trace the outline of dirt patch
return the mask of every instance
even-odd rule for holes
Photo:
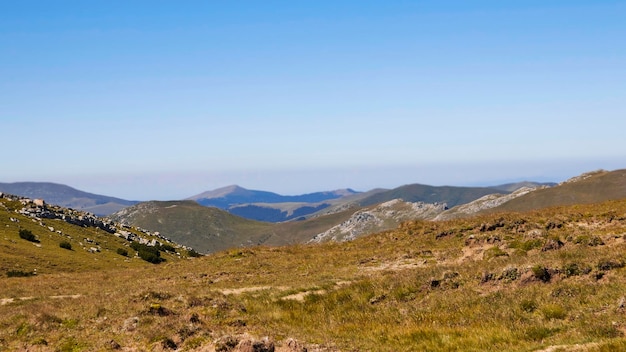
[[[534,351],[537,352],[550,352],[567,351],[571,351],[578,352],[587,351],[592,348],[599,347],[598,343],[587,343],[587,344],[565,345],[558,345],[550,346],[544,349]]]
[[[24,301],[33,300],[37,298],[35,297],[20,297],[18,298],[1,298],[0,301],[0,306],[9,304],[14,303],[17,301]],[[64,295],[50,296],[46,298],[55,299],[76,299],[82,297],[81,293],[74,295]]]
[[[301,292],[283,297],[281,298],[284,300],[295,300],[301,302],[303,302],[306,296],[313,294],[317,294],[319,295],[327,293],[327,291],[325,290],[316,290],[312,291],[307,291]]]
[[[289,289],[288,287],[280,286],[276,287],[270,286],[254,286],[250,287],[246,287],[230,289],[225,289],[217,290],[220,292],[225,295],[237,295],[245,293],[260,291],[269,290],[274,290],[283,291]]]
[[[362,270],[367,272],[390,271],[398,271],[425,267],[427,265],[427,261],[425,260],[412,261],[406,260],[400,260],[398,261],[381,263],[375,266],[366,266],[359,268]]]
[[[61,295],[51,296],[48,298],[57,299],[76,299],[82,297],[82,295],[81,294],[77,294],[75,295]]]
[[[484,251],[486,248],[486,246],[481,246],[477,247],[463,247],[462,250],[462,254],[456,261],[457,264],[460,264],[466,261],[471,260],[476,261],[474,260],[482,259],[482,255]]]

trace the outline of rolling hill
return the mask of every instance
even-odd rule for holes
[[[70,208],[86,211],[101,216],[109,215],[125,207],[138,203],[139,202],[85,192],[65,185],[45,182],[18,182],[16,183],[0,183],[0,192],[12,194],[35,199],[43,199],[48,203]]]
[[[202,253],[210,253],[222,250],[260,245],[270,245],[279,246],[306,242],[314,236],[347,219],[351,216],[353,211],[345,211],[302,221],[278,223],[261,222],[240,217],[218,208],[202,206],[192,200],[186,201],[153,201],[141,203],[124,209],[111,215],[111,219],[121,223],[132,225],[165,234],[175,242],[187,245]]]
[[[360,201],[360,205],[365,206],[377,204],[396,199],[400,199],[409,202],[440,203],[446,203],[448,207],[453,207],[457,205],[468,203],[488,194],[501,193],[502,191],[495,188],[487,187],[466,187],[444,186],[433,186],[418,184],[411,184],[374,194]]]
[[[191,200],[185,201],[156,201],[144,202],[121,210],[110,216],[115,221],[166,234],[176,242],[186,244],[203,253],[223,250],[236,247],[262,244],[271,233],[272,224],[242,218],[231,214],[223,210],[213,207],[205,207]]]
[[[497,207],[486,210],[484,212],[517,211],[526,211],[545,208],[555,206],[596,203],[608,200],[614,200],[626,198],[626,170],[618,170],[610,171],[600,170],[583,174],[572,178],[556,186],[538,190],[511,200]]]
[[[145,260],[141,260],[135,247],[139,244],[148,246],[154,249],[166,248],[169,250],[158,250],[160,258],[171,262],[187,256],[189,248],[181,246],[158,234],[130,227],[126,227],[107,219],[102,219],[88,213],[54,205],[42,204],[26,198],[3,193],[0,197],[0,273],[4,275],[9,272],[27,275],[32,274],[45,274],[130,268],[147,264]]]

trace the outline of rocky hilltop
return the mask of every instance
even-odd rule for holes
[[[405,202],[399,199],[395,199],[381,204],[377,206],[364,209],[357,211],[347,220],[314,237],[310,242],[339,241],[348,241],[364,235],[391,229],[398,227],[402,222],[410,220],[426,219],[430,219],[447,209],[446,203]]]
[[[107,218],[102,218],[88,212],[66,208],[56,205],[47,204],[43,199],[32,199],[20,196],[0,192],[0,208],[9,214],[8,220],[20,229],[26,229],[26,222],[33,223],[36,229],[28,230],[33,234],[30,240],[35,243],[40,243],[36,238],[50,233],[51,239],[63,240],[76,243],[83,249],[92,253],[98,253],[106,249],[115,243],[115,247],[121,243],[124,247],[139,248],[137,245],[154,248],[158,251],[165,248],[179,255],[185,255],[190,251],[194,250],[190,247],[176,243],[158,232],[152,232],[141,228],[124,225]],[[95,233],[99,233],[100,243],[87,235],[90,233]]]
[[[514,199],[525,195],[538,189],[539,187],[524,187],[509,194],[502,194],[496,193],[484,196],[472,202],[454,207],[443,212],[434,217],[433,220],[437,221],[442,220],[446,220],[461,217],[472,215],[485,210],[495,208]],[[542,186],[541,189],[548,186]]]

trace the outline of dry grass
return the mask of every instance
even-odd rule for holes
[[[514,351],[551,350],[609,351],[626,349],[626,287],[625,270],[626,200],[599,204],[556,208],[530,213],[497,214],[438,223],[421,221],[404,224],[398,229],[340,244],[302,245],[231,250],[205,257],[153,265],[140,265],[94,270],[86,267],[70,272],[59,271],[33,277],[0,278],[0,299],[13,299],[0,307],[0,350],[85,351],[110,349],[113,343],[129,350],[204,350],[217,347],[215,342],[226,335],[271,336],[279,346],[291,338],[306,342],[311,350],[374,351],[475,351],[500,350]]]

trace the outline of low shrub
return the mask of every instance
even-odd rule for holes
[[[597,265],[597,269],[600,270],[606,271],[614,269],[616,269],[624,267],[624,262],[620,260],[604,259],[600,259]]]
[[[569,263],[565,265],[564,265],[562,269],[562,271],[565,275],[566,277],[577,276],[581,274],[581,272],[582,272],[577,263]]]
[[[533,300],[532,300],[525,299],[520,302],[520,308],[524,311],[530,313],[534,312],[537,308],[538,307],[536,302]]]
[[[561,306],[556,304],[548,304],[541,308],[541,312],[545,319],[551,320],[554,319],[560,320],[564,319],[567,315],[567,313],[565,309]]]
[[[130,246],[132,249],[136,250],[139,257],[144,260],[151,263],[156,264],[160,263],[165,260],[160,257],[160,252],[158,247],[152,246],[148,246],[144,244],[141,244],[137,242],[132,242]]]
[[[513,267],[508,267],[503,270],[503,271],[499,278],[499,279],[508,281],[509,282],[517,280],[519,278],[520,274],[517,268]]]
[[[70,242],[66,241],[62,241],[61,243],[60,241],[59,247],[64,249],[71,250],[72,250],[72,246]]]
[[[542,247],[544,242],[542,239],[529,239],[531,240],[521,241],[513,241],[510,245],[511,248],[515,248],[518,249],[525,251],[529,251],[533,249]]]
[[[508,254],[500,248],[496,246],[495,246],[488,249],[484,252],[484,256],[483,258],[487,260],[491,260],[491,259],[503,256],[508,256]]]
[[[157,264],[164,260],[160,257],[160,253],[159,251],[153,252],[155,251],[151,251],[139,250],[138,253],[139,257],[144,260],[151,263],[156,264]]]
[[[128,257],[128,250],[127,250],[123,248],[119,248],[116,250],[117,254],[127,257]]]
[[[28,241],[38,243],[39,241],[33,233],[29,230],[24,229],[20,229],[19,232],[19,234],[20,238],[21,238]]]
[[[546,282],[550,281],[551,276],[547,269],[544,266],[540,265],[536,265],[531,268],[533,275],[536,279],[538,279],[542,281],[542,282]]]
[[[11,270],[7,272],[7,276],[10,277],[27,277],[34,276],[34,273],[32,272],[27,272],[19,270]]]
[[[601,246],[605,244],[603,240],[599,237],[597,236],[593,236],[589,241],[588,245],[593,247],[594,246]]]
[[[187,256],[192,257],[200,257],[203,255],[199,253],[192,249],[189,249],[187,252]]]
[[[175,253],[176,251],[175,247],[169,244],[164,244],[160,246],[160,249],[163,251],[172,252],[170,253]]]

